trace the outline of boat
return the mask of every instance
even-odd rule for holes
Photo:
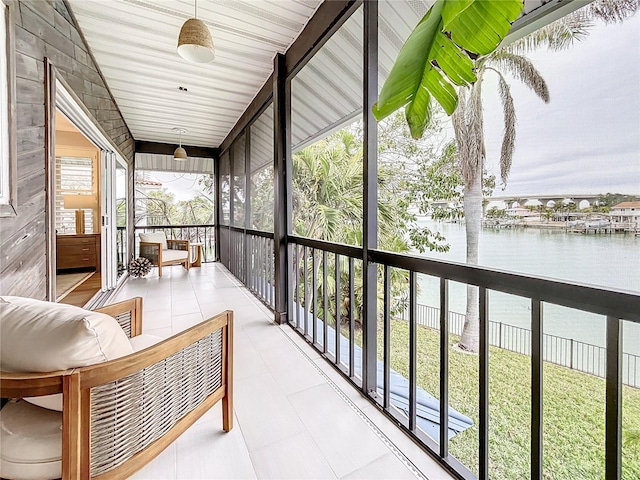
[[[608,228],[611,226],[611,222],[606,220],[592,220],[594,221],[589,221],[585,223],[585,228],[596,229]]]

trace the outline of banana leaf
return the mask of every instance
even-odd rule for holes
[[[458,98],[455,87],[473,84],[477,80],[474,71],[474,59],[481,55],[487,55],[496,49],[509,30],[513,21],[518,18],[524,5],[523,0],[437,0],[414,29],[403,46],[381,91],[378,101],[373,108],[374,117],[381,120],[405,105],[405,114],[412,136],[417,139],[422,137],[431,115],[431,97],[435,99],[450,116],[457,106]]]

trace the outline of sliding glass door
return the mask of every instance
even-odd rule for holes
[[[127,243],[127,220],[128,216],[127,185],[127,164],[113,152],[102,151],[103,177],[102,220],[101,235],[103,243],[102,249],[102,263],[103,267],[102,284],[103,290],[113,289],[126,270],[128,262]]]

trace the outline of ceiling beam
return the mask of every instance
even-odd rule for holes
[[[286,75],[288,80],[303,67],[307,62],[332,36],[362,4],[362,0],[335,0],[323,2],[308,22],[302,31],[285,53]]]
[[[135,140],[135,153],[144,153],[166,155],[173,155],[177,145],[157,142]],[[211,158],[217,158],[219,149],[215,148],[196,146],[182,145],[187,152],[188,156],[192,157]]]

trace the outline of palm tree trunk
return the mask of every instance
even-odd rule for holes
[[[482,168],[480,167],[473,181],[465,187],[464,196],[464,203],[466,238],[466,263],[473,265],[478,265],[479,236],[481,225],[482,201]],[[465,324],[459,346],[464,350],[476,353],[479,351],[479,314],[478,287],[472,286],[467,286],[467,295]],[[478,163],[482,166],[482,161]]]
[[[466,260],[468,264],[478,265],[478,252],[482,210],[482,189],[483,169],[485,152],[484,148],[482,110],[481,98],[482,70],[478,70],[478,82],[472,87],[467,101],[466,89],[460,89],[459,94],[460,100],[457,108],[452,117],[453,124],[456,137],[461,173],[464,180],[464,209],[466,236]],[[478,288],[473,286],[467,286],[467,299],[465,323],[458,347],[463,350],[475,353],[479,353],[479,317]]]

